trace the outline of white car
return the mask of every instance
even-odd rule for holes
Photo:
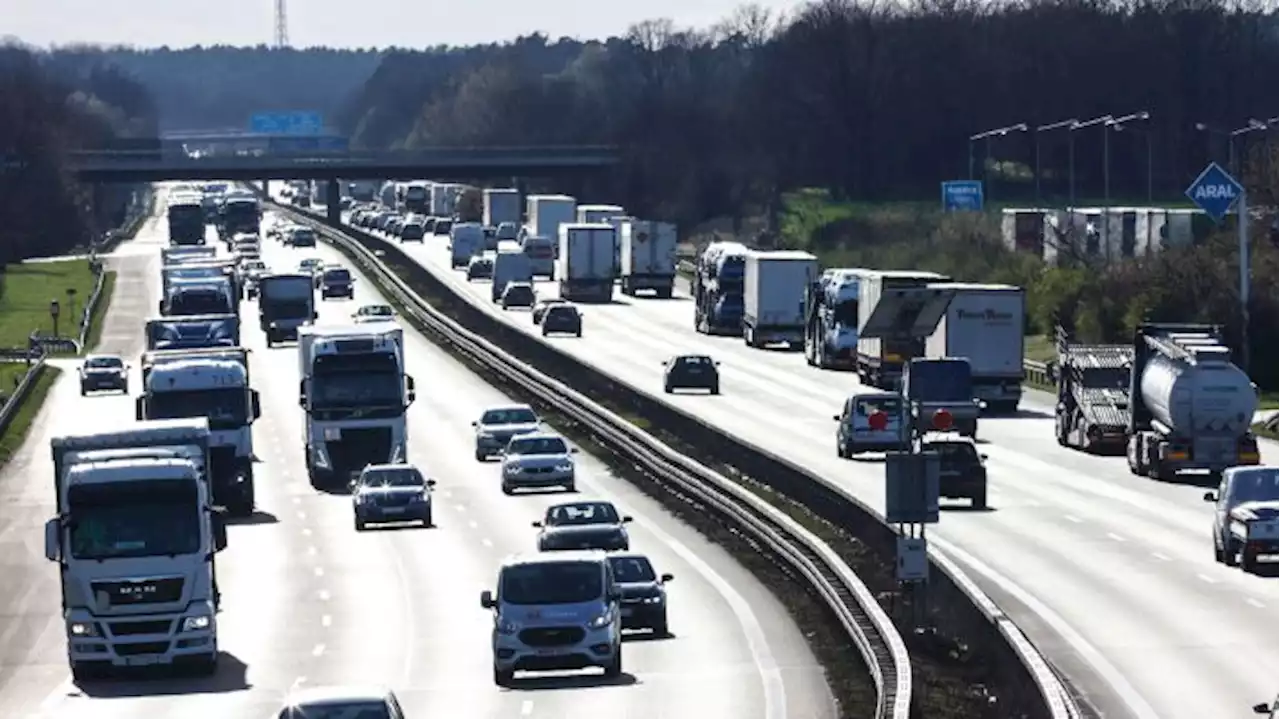
[[[577,452],[576,448],[570,448],[562,437],[548,433],[530,433],[515,436],[510,439],[501,460],[501,484],[503,493],[509,495],[518,489],[562,487],[569,492],[575,491],[575,463],[572,455]]]
[[[389,689],[377,687],[342,686],[308,688],[294,691],[288,697],[275,717],[281,719],[405,719],[405,714],[394,693]]]
[[[354,322],[358,324],[365,323],[390,321],[396,317],[396,312],[392,306],[384,304],[368,304],[362,306],[354,313],[351,316]]]

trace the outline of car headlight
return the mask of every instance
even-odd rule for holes
[[[504,471],[508,474],[519,474],[524,470],[521,466],[513,464],[505,465]]]
[[[97,637],[101,636],[95,624],[90,622],[72,622],[68,624],[68,631],[71,636],[79,638],[90,637]]]
[[[486,440],[490,440],[494,438],[493,434],[489,432],[481,431],[476,434],[478,439]]]
[[[193,616],[185,617],[183,621],[182,631],[186,632],[191,631],[200,631],[209,629],[212,623],[212,617],[204,615]]]
[[[643,603],[650,605],[662,604],[665,598],[661,595],[655,595],[648,597],[644,598]]]
[[[495,629],[499,634],[508,635],[515,634],[518,630],[517,625],[508,620],[499,618],[495,620]]]
[[[605,627],[611,624],[613,620],[613,616],[612,611],[607,611],[595,617],[594,617],[588,622],[588,626],[593,629],[597,629]]]
[[[428,501],[428,497],[425,492],[423,493],[415,494],[411,496],[411,502],[416,503],[424,503]]]
[[[567,460],[557,464],[555,468],[557,472],[570,472],[574,470],[574,464],[570,461]]]
[[[325,441],[341,441],[341,428],[335,427],[325,428],[323,436]]]

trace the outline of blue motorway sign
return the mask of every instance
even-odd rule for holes
[[[317,112],[263,112],[252,114],[250,121],[250,130],[255,133],[266,134],[299,135],[318,135],[324,130],[322,115]]]
[[[983,185],[981,181],[963,180],[959,181],[950,181],[941,183],[942,197],[943,212],[968,211],[982,211],[984,203],[983,194]]]
[[[1225,170],[1216,163],[1211,162],[1186,190],[1186,195],[1216,223],[1221,221],[1244,192],[1243,186]]]

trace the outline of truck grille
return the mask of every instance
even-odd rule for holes
[[[326,449],[336,471],[349,471],[363,469],[366,465],[384,463],[390,460],[392,437],[392,429],[385,427],[371,428],[343,428],[340,440],[326,442]]]
[[[113,636],[122,636],[152,634],[169,634],[172,624],[172,620],[151,620],[147,621],[129,621],[107,622],[110,632]]]
[[[112,645],[117,655],[124,656],[130,656],[154,654],[162,654],[168,651],[170,642],[166,641],[158,642],[124,643]]]
[[[527,629],[520,632],[519,637],[524,644],[533,647],[544,647],[567,646],[581,642],[586,632],[581,627],[547,627],[540,628]]]
[[[90,583],[95,599],[105,596],[107,606],[121,606],[178,602],[181,598],[183,590],[183,578],[170,578],[130,581],[100,581]]]

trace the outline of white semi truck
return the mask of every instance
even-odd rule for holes
[[[247,352],[241,348],[229,348],[213,354],[206,350],[148,353],[143,360],[143,390],[136,400],[136,419],[140,421],[202,417],[208,419],[210,434],[210,463],[208,476],[215,502],[237,516],[251,516],[255,504],[253,424],[261,415],[259,393],[250,387]]]
[[[1022,396],[1025,312],[1025,293],[1023,288],[1006,285],[945,283],[955,294],[935,330],[925,342],[925,357],[932,359],[965,358],[970,364],[974,397],[982,402],[986,409],[994,413],[1010,413],[1015,412]]]
[[[678,234],[676,226],[670,223],[629,219],[621,222],[611,222],[618,234],[619,258],[618,266],[621,278],[621,292],[632,297],[639,291],[652,290],[658,298],[668,299],[672,297],[677,269]]]
[[[212,246],[170,246],[161,249],[162,265],[167,266],[195,260],[214,260],[217,256],[217,249]]]
[[[892,271],[858,269],[850,272],[857,280],[859,296],[858,303],[857,349],[854,362],[856,371],[863,384],[883,389],[898,390],[904,364],[914,358],[924,356],[925,340],[933,334],[954,293],[944,289],[928,289],[927,285],[951,282],[950,278],[933,272],[912,270]]]
[[[405,373],[403,328],[391,321],[350,326],[306,326],[299,331],[299,403],[305,413],[303,437],[307,470],[314,487],[342,485],[369,464],[407,462],[406,411],[415,399],[414,379]]]
[[[213,504],[204,474],[208,465],[209,429],[205,420],[172,420],[139,423],[121,430],[54,437],[51,442],[57,513],[44,527],[45,558],[58,564],[69,662],[74,679],[83,680],[112,668],[187,665],[212,675],[218,663],[216,553],[226,547],[225,525]]]
[[[795,348],[803,344],[805,330],[805,296],[811,284],[817,280],[820,270],[817,258],[810,253],[790,250],[774,251],[761,251],[751,250],[746,255],[743,297],[743,339],[748,346],[759,348],[770,344],[785,343]]]
[[[567,223],[559,225],[559,251],[556,261],[555,276],[559,284],[560,295],[564,300],[575,301],[608,302],[612,299],[614,280],[614,262],[615,234],[613,226],[603,223],[590,224]]]
[[[510,188],[490,188],[483,191],[483,225],[487,227],[497,227],[503,223],[513,223],[520,224],[521,218],[520,193],[518,189]]]

